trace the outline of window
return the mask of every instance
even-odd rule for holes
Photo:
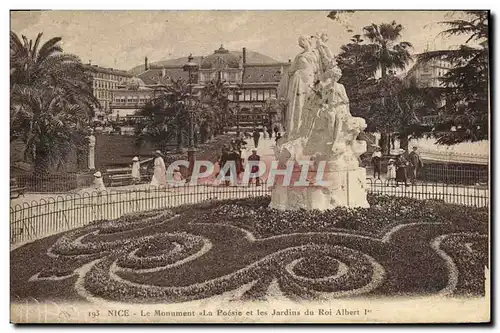
[[[244,100],[246,101],[250,101],[251,99],[250,90],[245,90],[244,93]]]
[[[264,100],[268,100],[270,97],[270,91],[266,89],[265,91],[264,89]]]
[[[277,93],[276,95],[276,90],[272,89],[270,92],[270,97],[272,98],[276,98],[277,96],[276,97]]]
[[[263,90],[258,90],[257,100],[261,101],[264,100],[264,95]]]
[[[253,101],[257,100],[257,90],[251,90],[251,100]]]

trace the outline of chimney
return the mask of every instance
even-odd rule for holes
[[[246,64],[246,49],[244,46],[242,51],[243,57],[243,64]]]
[[[288,59],[288,63],[291,63],[291,59]]]
[[[148,59],[149,58],[145,57],[145,70],[146,72],[149,68],[148,67]]]

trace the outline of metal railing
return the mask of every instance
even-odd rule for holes
[[[409,184],[406,186],[402,182],[397,185],[394,180],[389,181],[385,180],[377,180],[367,179],[367,187],[369,192],[384,195],[402,197],[407,197],[422,200],[426,200],[430,199],[437,200],[441,200],[447,203],[455,204],[478,207],[489,207],[489,190],[488,186],[469,186],[441,183],[423,183]]]
[[[38,239],[86,225],[94,221],[117,218],[126,214],[156,209],[169,208],[187,204],[193,204],[211,200],[219,200],[245,198],[270,194],[270,189],[265,186],[237,186],[188,185],[177,188],[166,188],[140,189],[124,191],[98,192],[62,195],[25,203],[13,205],[10,209],[11,245],[17,247],[25,243]],[[367,191],[377,194],[418,199],[435,199],[450,203],[470,206],[483,207],[489,207],[489,188],[485,187],[442,184],[417,184],[407,187],[401,184],[396,188],[393,183],[382,181],[375,181],[367,179]]]

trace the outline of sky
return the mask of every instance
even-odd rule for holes
[[[438,11],[358,11],[352,14],[343,14],[340,23],[327,18],[328,11],[31,11],[11,12],[11,30],[30,39],[35,39],[38,33],[43,32],[43,41],[56,36],[62,37],[62,44],[64,51],[78,55],[86,64],[90,59],[93,64],[127,70],[135,66],[143,64],[145,55],[152,62],[194,55],[209,55],[222,44],[228,50],[240,50],[244,47],[250,50],[262,53],[279,61],[293,59],[300,50],[296,39],[302,35],[314,35],[318,32],[327,32],[330,37],[328,43],[332,51],[337,54],[341,45],[348,43],[353,34],[362,33],[363,27],[372,23],[385,23],[393,20],[403,25],[402,40],[411,42],[414,46],[413,53],[420,53],[428,47],[432,49],[446,49],[455,47],[465,41],[462,37],[444,38],[437,35],[444,29],[438,22],[449,19],[452,12]]]

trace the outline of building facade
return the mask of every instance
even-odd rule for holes
[[[112,95],[113,99],[110,104],[110,112],[108,116],[108,119],[116,121],[128,119],[132,118],[137,112],[144,107],[148,100],[150,100],[153,96],[153,89],[146,86],[142,80],[136,77],[132,77],[125,81],[112,91]]]
[[[92,86],[94,95],[100,103],[100,109],[96,110],[96,113],[109,114],[111,111],[111,104],[113,100],[113,92],[118,89],[119,86],[124,84],[125,82],[133,76],[125,71],[110,68],[106,68],[95,65],[88,64],[86,67],[92,75],[93,81]]]
[[[405,84],[412,84],[420,88],[431,87],[440,87],[440,82],[439,78],[444,76],[452,67],[452,66],[449,62],[442,60],[435,59],[425,63],[418,61],[408,72],[405,78]]]
[[[140,95],[149,89],[150,93],[163,82],[173,79],[180,79],[193,84],[193,94],[199,96],[208,82],[220,80],[226,83],[230,107],[238,111],[231,122],[235,125],[239,124],[243,128],[252,128],[256,126],[267,125],[280,120],[282,108],[276,103],[269,103],[277,98],[277,88],[282,76],[286,73],[290,65],[290,61],[285,63],[278,62],[262,63],[248,63],[246,48],[243,48],[241,56],[227,50],[222,46],[208,56],[193,58],[196,65],[190,72],[186,71],[183,65],[159,66],[149,66],[145,57],[144,71],[136,76],[144,85],[141,90],[133,92],[139,96],[133,98],[141,99]],[[112,104],[113,113],[118,106],[116,98]],[[116,91],[115,97],[122,96]],[[128,94],[132,97],[130,90]]]

